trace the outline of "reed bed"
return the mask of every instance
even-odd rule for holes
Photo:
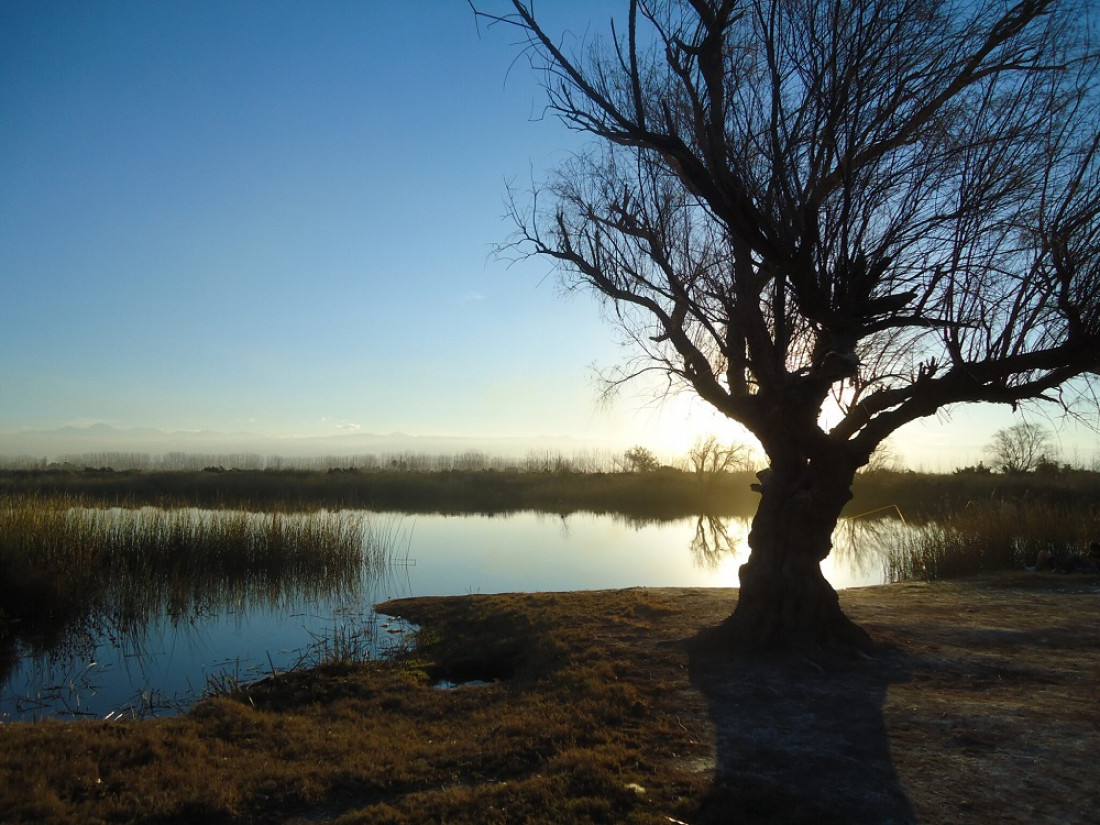
[[[870,523],[863,528],[874,534],[867,537],[880,547],[885,576],[888,581],[923,580],[930,581],[1001,570],[1019,570],[1034,566],[1039,553],[1046,550],[1056,557],[1079,553],[1100,537],[1100,508],[1037,501],[1033,502],[972,502],[962,509],[919,524],[906,524],[891,520]]]
[[[51,649],[76,631],[101,632],[103,623],[120,632],[137,634],[151,618],[165,614],[178,622],[220,606],[250,604],[280,607],[288,600],[335,594],[355,597],[365,577],[379,572],[394,552],[398,528],[391,524],[373,524],[361,513],[319,511],[302,514],[144,507],[133,509],[88,507],[78,498],[0,495],[0,621],[0,648],[13,645],[13,634],[36,650]]]

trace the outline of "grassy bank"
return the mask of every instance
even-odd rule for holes
[[[751,473],[730,474],[701,485],[693,474],[668,469],[650,473],[533,473],[513,471],[375,472],[258,471],[118,472],[86,471],[0,471],[0,492],[42,495],[75,495],[88,502],[110,505],[190,506],[220,508],[304,510],[348,508],[415,513],[499,513],[532,510],[562,513],[579,511],[620,513],[641,518],[671,518],[705,512],[727,515],[748,515],[755,509],[757,498],[749,488]]]
[[[1082,470],[1047,474],[1034,473],[1013,475],[965,473],[939,474],[879,471],[858,474],[853,488],[854,498],[846,509],[846,516],[886,507],[898,507],[910,522],[937,519],[975,507],[994,505],[1005,509],[1037,504],[1058,508],[1065,511],[1094,509],[1100,499],[1100,473]]]
[[[0,493],[51,496],[68,494],[99,505],[143,505],[300,511],[347,508],[428,513],[497,513],[530,510],[563,513],[578,511],[619,513],[640,518],[672,518],[703,513],[722,516],[751,516],[759,500],[750,488],[755,476],[748,472],[722,474],[699,480],[694,473],[667,468],[645,473],[528,472],[513,470],[445,471],[431,472],[378,469],[373,471],[239,470],[222,471],[213,467],[207,471],[14,470],[0,471]],[[1048,475],[925,474],[905,472],[874,472],[857,475],[846,517],[884,508],[897,508],[911,521],[935,519],[978,504],[1017,505],[1036,502],[1068,509],[1092,508],[1100,498],[1100,473],[1080,471]]]
[[[698,630],[727,616],[736,593],[718,590],[660,590],[415,599],[384,607],[422,625],[418,648],[403,658],[287,674],[200,704],[184,717],[151,721],[14,724],[0,728],[0,807],[7,823],[181,822],[500,823],[836,822],[1029,823],[1095,821],[1099,805],[1081,784],[1100,749],[1100,718],[1091,677],[1100,665],[1100,582],[1094,579],[1024,575],[929,585],[896,585],[843,592],[843,607],[891,648],[870,659],[734,661],[691,641]],[[488,684],[443,690],[431,686],[437,678],[490,680]]]

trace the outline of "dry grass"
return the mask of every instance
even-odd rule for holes
[[[1040,552],[1045,551],[1057,557],[1086,552],[1090,543],[1100,536],[1100,512],[1093,506],[1039,500],[1013,503],[990,501],[973,502],[960,509],[900,531],[893,520],[859,522],[865,538],[883,550],[887,581],[925,580],[931,581],[998,571],[1022,570],[1034,566]]]
[[[892,646],[870,660],[836,658],[730,661],[692,640],[697,630],[727,616],[735,593],[719,590],[645,590],[417,599],[390,603],[385,609],[421,624],[419,649],[406,658],[287,674],[200,704],[186,717],[141,722],[12,724],[0,727],[0,806],[4,822],[409,822],[722,822],[1100,822],[1100,809],[1087,790],[1100,740],[1095,681],[1100,668],[1100,584],[1093,578],[1024,574],[946,583],[893,585],[844,592],[841,600],[851,615]],[[439,691],[435,679],[493,678],[491,684]]]
[[[428,471],[393,469],[368,472],[264,471],[202,472],[17,472],[0,470],[0,494],[51,496],[70,495],[101,506],[114,504],[266,510],[309,511],[320,508],[431,513],[499,513],[535,510],[558,513],[585,512],[614,512],[641,518],[677,518],[704,512],[726,515],[750,515],[759,499],[750,489],[751,472],[722,474],[705,486],[692,473],[669,469],[647,473],[495,470]]]
[[[469,821],[476,810],[479,822],[657,821],[644,813],[647,796],[671,810],[682,791],[690,796],[705,786],[705,777],[687,772],[684,789],[660,770],[669,749],[684,730],[660,710],[661,686],[643,660],[605,658],[615,631],[651,633],[651,622],[668,610],[644,592],[582,596],[492,597],[418,602],[401,608],[427,625],[418,656],[363,666],[332,666],[266,680],[234,695],[205,701],[184,718],[120,724],[103,723],[8,725],[2,730],[0,807],[13,822],[181,821],[200,817],[213,821],[282,821],[317,817],[348,822]],[[431,686],[437,676],[500,676],[494,684],[443,691]],[[613,615],[609,637],[596,650],[585,647],[606,609]],[[702,754],[706,745],[684,743]]]
[[[151,616],[168,615],[181,622],[215,604],[281,604],[291,586],[304,597],[356,591],[362,571],[379,571],[392,556],[400,540],[394,525],[368,521],[362,513],[320,511],[304,514],[233,511],[169,510],[154,507],[99,509],[67,497],[0,495],[0,677],[16,646],[45,653],[105,631],[139,636]]]

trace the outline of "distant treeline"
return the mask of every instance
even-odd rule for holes
[[[625,468],[622,454],[605,451],[579,451],[569,455],[553,450],[531,451],[521,457],[496,456],[477,450],[469,450],[455,454],[431,454],[408,451],[392,453],[290,457],[252,453],[213,453],[169,452],[160,454],[126,451],[105,451],[65,454],[52,457],[18,456],[0,456],[0,470],[37,470],[192,471],[208,469],[235,470],[292,470],[307,471],[352,470],[371,472],[386,470],[409,472],[478,471],[487,470],[526,472],[570,472],[585,473],[616,472]]]
[[[502,513],[519,511],[620,513],[631,517],[659,519],[692,515],[751,516],[759,498],[749,487],[756,477],[749,471],[703,475],[668,467],[649,472],[600,472],[501,470],[494,469],[429,471],[400,469],[260,470],[224,470],[214,465],[199,471],[123,471],[100,469],[0,470],[0,493],[71,497],[97,506],[189,506],[259,510],[299,510],[354,508],[415,513]],[[882,471],[859,474],[845,516],[900,515],[907,520],[933,519],[971,507],[994,504],[1007,507],[1037,502],[1082,513],[1096,513],[1100,502],[1100,473],[1084,470],[1055,474],[1006,475],[975,473],[934,474]],[[1096,531],[1100,539],[1100,514]]]
[[[757,496],[749,489],[752,473],[724,474],[701,483],[694,474],[668,468],[646,473],[523,472],[512,470],[452,470],[432,472],[397,470],[366,471],[342,469],[323,471],[285,470],[219,470],[157,472],[89,470],[0,470],[0,492],[49,496],[68,495],[89,504],[116,506],[144,505],[299,510],[352,508],[415,513],[500,513],[530,510],[564,513],[580,511],[620,513],[641,518],[670,518],[700,513],[747,516],[755,510]]]

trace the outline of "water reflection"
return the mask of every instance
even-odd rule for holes
[[[191,614],[185,622],[174,616],[152,617],[137,633],[119,632],[107,622],[100,637],[78,635],[74,644],[42,654],[30,650],[19,657],[0,692],[0,720],[31,719],[54,715],[63,718],[168,715],[181,711],[210,689],[223,689],[303,666],[354,653],[359,659],[375,655],[401,640],[389,638],[371,604],[406,592],[399,575],[387,576],[388,587],[382,581],[367,581],[360,571],[354,575],[363,585],[320,596],[296,597],[292,580],[287,581],[284,597],[276,603],[261,601],[209,606],[208,612]]]
[[[399,521],[349,512],[297,514],[221,511],[60,507],[34,501],[14,503],[3,511],[7,536],[17,535],[26,550],[17,562],[37,599],[21,599],[6,590],[0,610],[0,688],[0,718],[32,718],[40,713],[76,716],[123,710],[131,715],[145,714],[198,696],[225,661],[235,660],[271,626],[302,625],[288,633],[281,628],[262,658],[275,668],[269,649],[281,655],[280,668],[292,651],[277,643],[286,638],[305,650],[317,621],[297,622],[303,611],[321,611],[328,616],[368,603],[399,557],[402,530]]]
[[[747,549],[747,542],[750,522],[746,519],[733,520],[733,531],[730,527],[731,519],[707,515],[698,517],[695,534],[690,546],[692,556],[700,566],[715,569],[720,565],[724,558],[735,557]]]
[[[822,565],[827,579],[838,589],[897,581],[907,577],[907,570],[900,560],[914,536],[920,532],[887,513],[878,517],[841,520],[832,536],[832,552]],[[749,552],[748,539],[751,528],[751,518],[701,515],[692,520],[693,528],[688,546],[693,563],[701,569],[715,571],[727,567],[737,567],[748,559]],[[623,522],[639,529],[652,524],[665,525],[670,522],[623,517]],[[737,586],[735,580],[722,586]]]
[[[63,629],[37,635],[7,632],[7,669],[0,674],[0,720],[52,716],[167,713],[196,699],[210,684],[252,680],[297,666],[327,645],[358,645],[367,656],[392,638],[370,606],[391,597],[517,591],[543,591],[634,587],[736,587],[738,567],[747,559],[749,519],[704,517],[651,522],[611,515],[521,513],[507,516],[401,516],[397,514],[360,514],[364,524],[383,531],[396,550],[381,563],[368,557],[351,564],[285,565],[240,564],[231,558],[223,565],[179,566],[172,577],[150,575],[134,565],[117,572],[97,598],[66,619]],[[882,563],[868,547],[873,530],[866,523],[838,528],[832,553],[822,570],[836,588],[884,582]]]

